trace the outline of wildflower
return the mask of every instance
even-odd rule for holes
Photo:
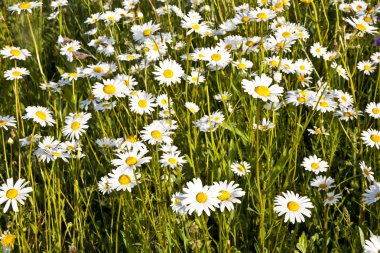
[[[363,71],[363,72],[365,75],[369,75],[375,71],[376,69],[376,65],[375,67],[371,61],[362,61],[360,62],[359,62],[357,66],[358,70]]]
[[[144,156],[148,153],[148,149],[144,149],[134,148],[135,149],[128,150],[124,152],[120,153],[116,153],[117,158],[119,159],[114,159],[110,162],[115,166],[119,169],[126,169],[131,170],[137,168],[146,163],[150,162],[151,158],[150,156]]]
[[[361,195],[364,197],[362,201],[363,201],[364,204],[368,204],[369,205],[376,202],[380,199],[380,183],[376,182],[373,183],[375,184],[370,185],[368,190],[367,188],[365,191],[366,192]]]
[[[275,127],[275,124],[274,124],[269,120],[265,118],[263,118],[261,125],[259,125],[255,123],[253,123],[253,128],[256,129],[260,130],[261,131],[268,131],[270,129]]]
[[[168,152],[162,155],[160,160],[158,161],[160,162],[162,166],[167,166],[173,169],[177,167],[180,167],[187,162],[184,158],[183,156],[180,156],[180,152],[176,151],[172,152]]]
[[[220,208],[221,212],[223,212],[225,208],[229,211],[233,210],[234,208],[233,204],[236,203],[241,203],[241,202],[238,198],[243,196],[245,195],[245,191],[244,191],[240,188],[236,188],[240,186],[233,181],[227,183],[227,179],[223,182],[214,182],[213,188],[214,187],[218,190],[220,194],[218,198],[220,201]]]
[[[110,186],[110,180],[107,176],[103,176],[105,177],[102,177],[100,181],[98,183],[98,188],[100,192],[101,190],[101,192],[103,195],[107,193],[108,194],[112,192],[112,190]]]
[[[266,101],[277,102],[279,101],[278,96],[282,96],[283,88],[276,84],[275,85],[271,85],[273,79],[269,77],[264,74],[263,74],[259,77],[260,76],[255,76],[255,80],[254,81],[250,81],[246,79],[243,79],[242,84],[245,92],[252,96],[254,98],[259,98],[263,100],[264,102]]]
[[[379,149],[380,147],[380,131],[372,129],[368,129],[364,131],[363,131],[361,135],[361,139],[363,140],[364,144],[370,147],[376,147],[376,149]]]
[[[367,113],[372,117],[376,119],[380,118],[380,103],[370,102],[371,103],[367,104],[365,111]]]
[[[374,235],[370,235],[372,236],[368,239],[370,240],[365,240],[364,251],[364,253],[378,253],[380,250],[380,236]]]
[[[6,182],[1,185],[0,190],[0,204],[6,202],[4,209],[4,213],[6,213],[11,205],[13,210],[13,211],[17,212],[19,211],[17,203],[18,202],[23,205],[26,198],[29,196],[28,193],[33,191],[34,190],[30,187],[25,187],[29,182],[24,179],[18,179],[14,185],[14,183],[13,178],[8,178]]]
[[[121,168],[119,168],[114,170],[113,169],[112,173],[109,173],[109,184],[111,189],[119,191],[122,190],[124,191],[127,190],[131,193],[132,188],[136,186],[137,184],[137,179],[141,178],[140,177],[140,173],[136,173],[132,170]]]
[[[352,26],[357,29],[362,33],[366,33],[373,34],[376,32],[377,28],[368,24],[363,18],[359,18],[359,19],[350,17],[352,18],[347,18],[343,19],[350,24]]]
[[[185,105],[185,107],[189,110],[194,114],[198,112],[199,111],[199,107],[194,103],[190,102],[186,102]]]
[[[141,115],[145,114],[143,113],[150,114],[155,110],[154,108],[158,105],[154,102],[157,100],[153,97],[153,95],[144,91],[139,91],[138,93],[137,91],[137,95],[131,97],[130,100],[130,105],[131,111],[135,112],[140,115]]]
[[[32,10],[35,8],[42,6],[42,3],[40,2],[35,2],[31,1],[33,2],[22,2],[9,7],[8,10],[12,12],[12,13],[17,12],[19,14],[21,14],[22,11],[29,11],[27,12],[32,13]]]
[[[323,190],[327,190],[327,189],[335,187],[335,185],[333,185],[335,181],[333,178],[324,176],[317,176],[316,178],[311,181],[310,185],[314,187],[318,187],[318,191]]]
[[[55,124],[55,121],[52,116],[52,112],[47,108],[39,106],[29,106],[25,109],[26,111],[26,115],[22,117],[25,119],[31,119],[35,122],[39,124],[43,127],[47,126],[45,125],[51,126]]]
[[[20,49],[19,47],[7,46],[0,51],[0,54],[5,58],[7,58],[19,60],[26,60],[27,57],[31,56],[31,53],[26,49]]]
[[[29,75],[29,71],[25,68],[15,67],[10,70],[6,70],[4,73],[4,76],[6,80],[9,80],[22,79],[24,76]]]
[[[97,82],[96,82],[92,89],[92,93],[94,94],[95,98],[101,99],[108,100],[114,97],[124,97],[125,95],[125,91],[126,87],[122,84],[120,80],[116,79],[107,79],[103,80],[103,83]]]
[[[3,252],[11,252],[11,249],[15,248],[14,247],[14,242],[17,237],[17,236],[9,232],[11,231],[7,230],[2,234],[0,238],[2,246],[3,246]]]
[[[303,160],[302,165],[307,171],[311,171],[318,175],[321,172],[326,172],[329,166],[327,162],[319,158],[315,155],[307,157],[306,156]]]
[[[330,192],[325,195],[327,195],[324,201],[324,205],[326,206],[327,205],[333,205],[338,202],[341,197],[341,194],[334,194],[334,192]]]
[[[251,165],[245,161],[243,161],[239,163],[237,162],[235,162],[231,164],[231,169],[233,173],[239,176],[242,176],[247,174],[251,172],[250,171]]]
[[[181,202],[186,206],[186,210],[190,215],[195,211],[199,217],[204,211],[210,217],[210,210],[215,212],[215,208],[219,207],[220,200],[217,198],[220,194],[218,190],[214,187],[204,186],[202,182],[199,178],[196,178],[186,184],[186,188],[183,189],[183,196],[182,194],[183,199]]]
[[[171,202],[171,206],[174,212],[181,215],[185,213],[186,213],[186,205],[183,204],[182,200],[184,199],[183,197],[183,193],[177,192],[176,193],[172,195]]]
[[[373,172],[371,167],[367,166],[364,161],[363,161],[359,163],[359,165],[362,171],[364,176],[367,180],[371,182],[374,181],[374,175],[373,177],[374,172]]]
[[[285,222],[289,221],[294,224],[296,222],[300,223],[305,221],[304,216],[309,217],[311,216],[311,212],[309,209],[314,207],[309,198],[300,195],[292,191],[282,192],[283,197],[280,195],[276,196],[274,203],[275,207],[274,208],[275,212],[280,216],[285,214],[284,221]]]
[[[170,134],[173,134],[159,121],[154,121],[149,125],[144,127],[144,130],[141,131],[141,137],[143,140],[148,142],[149,144],[154,145],[158,143],[163,143],[161,142],[168,144],[172,143],[172,139],[170,138]]]
[[[6,130],[8,130],[8,127],[16,127],[16,121],[14,117],[12,116],[1,116],[0,114],[0,128],[2,128]]]
[[[169,86],[174,83],[179,83],[184,75],[184,72],[181,66],[177,63],[175,61],[166,59],[166,60],[159,62],[159,66],[155,66],[155,72],[152,73],[155,75],[155,80],[159,81],[159,84]]]
[[[308,134],[319,135],[324,135],[328,136],[329,134],[329,132],[328,134],[323,126],[321,127],[313,126],[314,129],[308,129],[306,130],[310,133]]]

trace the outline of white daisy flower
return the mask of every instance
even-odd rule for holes
[[[0,128],[2,128],[6,130],[8,130],[8,127],[16,127],[16,121],[14,117],[12,116],[1,116],[0,114]]]
[[[124,152],[120,153],[116,153],[116,156],[119,158],[111,160],[112,165],[113,165],[117,167],[117,169],[127,169],[131,170],[140,167],[144,164],[150,162],[151,158],[150,156],[144,156],[148,153],[148,149],[144,149],[134,148],[135,149],[128,150]]]
[[[39,124],[43,127],[47,126],[45,125],[51,126],[55,124],[55,121],[52,116],[52,112],[47,108],[39,106],[29,106],[24,110],[26,111],[26,115],[22,117],[25,119],[31,119],[35,122]]]
[[[29,75],[29,71],[25,68],[15,67],[10,70],[6,70],[4,73],[4,76],[6,80],[10,80],[21,79],[25,77],[23,76]]]
[[[27,57],[31,56],[31,53],[26,49],[21,49],[18,47],[9,46],[5,46],[0,52],[1,55],[5,58],[15,59],[18,60],[26,60]]]
[[[367,113],[372,117],[376,119],[379,119],[380,117],[380,103],[370,102],[371,103],[367,104],[365,111]]]
[[[220,194],[217,188],[208,186],[204,186],[202,182],[199,178],[194,178],[193,181],[187,182],[186,186],[183,190],[183,196],[182,194],[183,200],[181,201],[186,207],[186,211],[191,215],[195,211],[199,217],[204,211],[210,217],[210,210],[215,212],[215,208],[219,207],[220,200],[217,198]]]
[[[170,136],[173,132],[168,131],[167,127],[166,127],[159,121],[154,121],[149,125],[144,127],[144,130],[141,131],[141,138],[145,141],[152,145],[163,143],[170,144],[172,143],[172,138],[171,140]]]
[[[273,79],[269,77],[264,74],[263,74],[259,77],[260,76],[255,76],[255,80],[254,81],[250,81],[246,79],[242,79],[243,90],[254,98],[259,98],[266,102],[266,101],[277,102],[279,101],[278,96],[282,96],[283,88],[276,84],[275,85],[271,85]]]
[[[304,196],[300,196],[292,191],[282,192],[283,197],[280,195],[276,196],[274,203],[275,207],[274,208],[275,212],[280,216],[285,214],[284,221],[285,222],[289,221],[294,224],[296,222],[300,223],[305,221],[304,216],[309,217],[311,216],[311,212],[309,209],[314,207],[309,198]]]
[[[235,162],[231,164],[231,171],[235,174],[239,176],[242,176],[247,174],[251,172],[250,171],[251,165],[245,161],[241,161],[243,162]]]
[[[140,173],[136,173],[132,170],[121,168],[119,168],[112,171],[113,172],[108,174],[109,178],[109,184],[111,189],[119,191],[122,190],[124,191],[127,190],[131,193],[132,188],[136,186],[137,185],[137,181],[140,177]]]
[[[341,194],[340,193],[338,194],[334,194],[334,192],[329,192],[326,197],[324,201],[324,202],[325,207],[327,205],[333,205],[338,202],[341,198]]]
[[[327,162],[319,158],[315,155],[312,156],[306,157],[305,157],[301,165],[302,166],[308,171],[311,171],[318,175],[321,172],[326,172],[329,166]]]
[[[365,191],[366,192],[361,195],[364,197],[362,201],[364,202],[362,203],[369,205],[376,202],[380,199],[380,183],[376,182],[373,183],[375,184],[370,185],[368,190],[367,188]]]
[[[361,139],[363,140],[364,144],[370,147],[376,147],[376,149],[379,149],[380,147],[380,131],[373,129],[368,129],[364,131],[363,131],[361,135]]]
[[[327,189],[335,187],[335,185],[333,185],[335,181],[333,178],[324,176],[318,176],[312,180],[310,184],[311,186],[319,188],[318,189],[318,191],[323,190],[327,190]]]
[[[173,60],[166,59],[166,60],[159,62],[159,66],[155,66],[155,70],[153,73],[155,76],[155,80],[159,81],[159,84],[169,86],[172,84],[179,83],[181,82],[181,79],[184,75],[185,74],[182,68],[178,63]]]
[[[32,192],[33,191],[32,187],[25,187],[29,182],[24,179],[18,179],[14,185],[14,183],[13,178],[8,178],[6,182],[1,185],[0,190],[0,204],[6,202],[4,209],[4,213],[6,213],[11,205],[14,212],[18,212],[19,210],[17,203],[18,202],[23,205],[27,197],[29,197],[28,193]]]
[[[112,190],[110,186],[110,180],[107,176],[103,176],[105,177],[102,177],[100,181],[98,183],[98,189],[104,196],[107,193],[108,194],[112,192]]]
[[[375,235],[371,235],[371,237],[367,240],[365,240],[364,251],[364,253],[378,253],[380,250],[380,236]]]
[[[145,113],[149,115],[150,114],[154,111],[157,104],[155,103],[156,99],[153,96],[153,95],[144,91],[138,91],[136,95],[130,97],[130,101],[129,105],[132,112],[136,112],[137,114],[142,115]]]
[[[221,212],[223,212],[225,208],[229,211],[233,210],[234,208],[233,204],[236,203],[241,203],[241,202],[238,198],[243,196],[245,195],[245,191],[244,191],[240,188],[236,188],[240,186],[233,181],[227,183],[227,179],[223,182],[214,182],[214,185],[211,187],[215,187],[219,193],[218,199],[221,201],[220,204],[220,208]]]
[[[371,182],[375,181],[374,178],[374,172],[373,172],[371,167],[367,166],[364,161],[361,161],[359,164],[360,167],[362,171],[364,176],[367,180]]]

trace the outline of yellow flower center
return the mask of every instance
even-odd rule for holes
[[[52,155],[56,157],[61,157],[61,153],[57,152],[52,152]]]
[[[29,2],[23,2],[19,4],[19,8],[22,9],[27,9],[31,7],[31,3]]]
[[[322,132],[323,131],[319,128],[318,128],[314,131],[318,134],[321,134]]]
[[[232,45],[230,44],[226,45],[225,48],[226,50],[230,50],[232,47]]]
[[[319,164],[314,162],[312,163],[311,164],[311,168],[314,169],[318,169],[319,168]]]
[[[290,201],[289,203],[288,201],[287,207],[289,210],[294,212],[299,210],[300,209],[300,205],[298,203],[294,201]]]
[[[20,71],[14,71],[13,70],[12,75],[18,77],[16,76],[21,76],[22,74],[22,72]]]
[[[151,132],[151,136],[156,139],[158,139],[162,137],[162,133],[158,130],[155,130]]]
[[[80,125],[81,124],[77,121],[74,121],[71,125],[71,129],[75,131],[75,130],[79,129]]]
[[[161,104],[166,105],[167,105],[167,100],[166,99],[162,99],[161,102]]]
[[[268,15],[266,13],[262,12],[260,13],[258,13],[257,16],[259,19],[267,19],[268,17]]]
[[[319,103],[321,107],[325,107],[325,108],[329,106],[328,102],[324,101],[323,101]]]
[[[211,59],[214,61],[220,61],[222,58],[220,54],[216,53],[211,55]]]
[[[151,29],[147,29],[143,31],[143,34],[144,36],[148,36],[152,33]]]
[[[131,183],[131,178],[127,175],[121,175],[118,180],[121,185],[126,185],[130,183]]]
[[[370,137],[370,139],[374,142],[379,143],[380,141],[380,136],[376,134],[372,134]]]
[[[145,108],[148,104],[147,100],[141,99],[143,100],[139,100],[138,102],[138,106],[142,108]]]
[[[246,69],[247,65],[246,67],[246,64],[242,63],[240,63],[237,65],[239,69]]]
[[[21,55],[21,51],[17,49],[12,49],[10,52],[11,55],[13,56],[17,56]]]
[[[97,73],[100,73],[104,71],[105,70],[101,67],[99,66],[95,66],[97,67],[94,67],[93,71]]]
[[[245,172],[246,171],[245,167],[240,165],[240,166],[237,167],[237,170],[241,172]]]
[[[222,190],[220,191],[221,195],[217,198],[222,201],[228,200],[231,196],[230,192],[229,192],[225,190]]]
[[[163,76],[166,78],[172,78],[174,76],[174,72],[172,70],[168,69],[167,69],[163,72]]]
[[[9,199],[13,199],[17,197],[19,193],[18,194],[18,190],[14,189],[9,189],[6,193],[6,197]]]
[[[191,27],[195,30],[199,30],[200,29],[200,25],[198,24],[192,24]]]
[[[287,31],[285,32],[283,32],[282,35],[284,38],[289,38],[291,35],[291,33]]]
[[[37,111],[35,114],[38,118],[45,121],[47,118],[47,116],[45,112],[41,111]]]
[[[363,171],[365,175],[368,175],[366,176],[370,175],[369,171],[366,167]]]
[[[126,164],[130,166],[133,165],[135,165],[138,161],[139,160],[135,157],[128,157],[125,161]]]
[[[113,16],[109,16],[107,19],[110,21],[115,21],[115,18]]]
[[[3,120],[0,120],[0,126],[2,126],[6,125],[7,122]]]
[[[206,193],[200,192],[196,195],[196,198],[197,202],[201,203],[205,203],[206,202],[208,198]]]
[[[70,75],[68,76],[72,77],[76,77],[77,75],[77,73],[73,72],[68,74]]]
[[[1,240],[2,245],[6,247],[10,247],[13,248],[14,246],[14,242],[16,238],[16,235],[10,234],[6,234]]]
[[[240,20],[243,22],[249,22],[250,20],[250,18],[248,17],[244,17]]]
[[[325,189],[327,186],[327,184],[323,183],[319,185],[319,188]]]
[[[104,86],[103,89],[104,93],[109,94],[107,95],[111,95],[115,93],[116,92],[116,88],[115,86],[111,84],[108,84]]]
[[[300,70],[304,71],[306,68],[304,65],[302,65],[298,68],[300,68]]]
[[[73,46],[69,46],[71,47],[67,48],[68,53],[69,52],[73,52],[75,48]]]
[[[126,139],[128,142],[133,142],[131,143],[137,142],[137,137],[135,136],[127,136]]]
[[[356,24],[356,27],[358,30],[365,31],[367,30],[366,26],[362,24]]]
[[[169,163],[174,165],[177,164],[177,160],[174,158],[169,158],[168,161]]]
[[[350,117],[354,114],[351,112],[345,112],[344,115],[346,117]]]
[[[372,113],[377,114],[379,114],[380,113],[380,109],[378,108],[373,108],[372,111]]]
[[[268,87],[264,86],[258,86],[255,88],[255,92],[261,96],[266,97],[268,97],[271,93]]]
[[[305,103],[309,100],[308,99],[304,97],[300,97],[296,100],[300,103]]]
[[[327,200],[332,201],[334,198],[334,196],[330,196],[326,197]]]

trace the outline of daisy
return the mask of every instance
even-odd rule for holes
[[[370,235],[372,236],[368,239],[370,240],[365,240],[364,251],[364,253],[378,253],[380,250],[380,236],[374,235]]]
[[[164,153],[159,161],[160,162],[162,166],[166,166],[171,168],[173,169],[179,167],[188,162],[183,158],[185,157],[181,156],[180,157],[180,152],[176,151],[172,152]]]
[[[132,188],[136,186],[137,185],[137,181],[140,177],[140,174],[136,173],[132,170],[121,168],[120,168],[113,170],[112,173],[109,173],[109,184],[111,189],[119,191],[122,190],[124,191],[127,190],[131,193]]]
[[[370,58],[371,58],[372,62],[378,64],[380,63],[380,52],[376,52],[372,54]]]
[[[52,112],[47,108],[39,106],[29,106],[24,110],[26,111],[26,115],[22,117],[25,119],[31,119],[35,122],[39,124],[43,127],[47,126],[45,125],[51,126],[56,123],[52,116]]]
[[[94,94],[95,98],[100,99],[108,100],[114,97],[124,97],[125,95],[125,91],[126,87],[122,84],[120,80],[116,79],[106,79],[102,81],[104,82],[103,83],[97,82],[95,84],[92,88],[92,93]]]
[[[305,157],[301,165],[302,166],[308,171],[311,171],[318,175],[321,172],[326,172],[328,168],[328,163],[319,158],[315,155],[312,156],[306,157]]]
[[[196,85],[201,84],[205,81],[205,77],[202,75],[202,71],[200,70],[193,69],[190,74],[190,75],[187,76],[187,79],[189,83]]]
[[[12,234],[11,234],[9,230],[7,230],[2,234],[0,238],[2,246],[3,246],[3,252],[11,252],[11,251],[14,247],[14,242],[17,237],[16,235]]]
[[[376,119],[379,119],[380,117],[380,103],[370,102],[371,103],[367,104],[365,111],[367,113],[372,117]]]
[[[373,34],[376,32],[377,28],[373,26],[371,26],[365,21],[361,18],[357,19],[358,18],[352,18],[352,16],[349,20],[349,18],[344,18],[344,20],[350,24],[352,26],[357,29],[362,33],[366,33]]]
[[[79,41],[74,40],[70,41],[70,42],[65,44],[60,50],[60,54],[66,56],[68,61],[71,62],[73,61],[73,57],[76,52],[81,48],[80,43]]]
[[[0,128],[2,128],[6,130],[8,130],[8,127],[16,127],[16,121],[14,117],[12,116],[1,116],[0,114]]]
[[[342,120],[346,121],[356,119],[358,115],[362,115],[362,112],[360,111],[356,112],[356,111],[357,110],[350,106],[351,107],[342,107],[333,114],[333,116],[339,117],[340,120]]]
[[[171,206],[174,212],[181,215],[186,213],[186,205],[183,204],[182,200],[184,199],[183,197],[183,193],[177,192],[176,193],[172,195],[171,202]]]
[[[282,96],[283,88],[276,84],[275,85],[271,85],[273,79],[269,77],[262,73],[261,77],[257,76],[255,76],[255,80],[254,81],[250,81],[246,79],[242,79],[243,90],[254,98],[259,98],[266,102],[266,101],[277,102],[279,101],[278,96]]]
[[[335,185],[333,185],[335,181],[333,178],[324,176],[318,176],[312,180],[310,184],[310,185],[314,187],[318,187],[318,191],[323,190],[327,190],[327,189],[335,187]]]
[[[265,9],[257,8],[256,9],[252,11],[252,15],[254,18],[256,22],[267,21],[276,17],[276,16],[275,12],[269,9]]]
[[[303,59],[299,59],[294,63],[295,67],[295,71],[300,75],[310,75],[313,70],[313,67],[310,61]]]
[[[66,137],[71,139],[72,140],[74,139],[79,140],[82,134],[85,133],[88,128],[87,121],[87,120],[80,118],[73,119],[70,117],[66,117],[65,121],[65,125],[62,130],[63,133]]]
[[[361,139],[362,139],[365,145],[372,147],[376,147],[376,149],[379,149],[380,147],[380,131],[372,129],[368,129],[368,130],[363,131],[361,135]]]
[[[7,46],[0,51],[0,54],[5,58],[7,58],[19,60],[26,60],[27,57],[31,56],[31,53],[26,49],[20,49],[19,47]]]
[[[369,186],[369,189],[366,189],[364,194],[363,192],[362,196],[365,198],[361,201],[363,201],[363,203],[369,205],[376,202],[380,199],[380,183],[376,182],[374,182],[374,184]]]
[[[42,136],[38,134],[33,134],[35,135],[30,135],[24,138],[20,139],[19,140],[21,147],[27,146],[31,144],[29,143],[35,143],[39,141],[39,140]]]
[[[220,102],[226,102],[231,99],[232,94],[226,91],[227,92],[223,92],[220,94],[214,95],[215,100],[216,100]]]
[[[0,188],[0,204],[6,202],[4,209],[4,213],[6,213],[11,205],[12,205],[12,207],[13,211],[18,212],[19,210],[17,203],[18,202],[23,205],[26,198],[29,197],[28,193],[33,191],[32,187],[25,187],[29,182],[24,179],[18,179],[14,185],[14,183],[13,178],[9,178]]]
[[[329,135],[328,131],[327,133],[325,129],[322,125],[322,127],[313,126],[313,129],[307,129],[308,133],[309,131],[310,136],[311,134],[316,135],[324,135],[328,136]]]
[[[42,6],[42,3],[40,2],[35,2],[31,1],[33,2],[22,2],[14,5],[8,8],[8,10],[12,12],[12,13],[17,12],[19,14],[21,14],[22,11],[29,11],[27,12],[32,13],[32,10],[35,8]]]
[[[98,183],[98,189],[104,196],[107,193],[108,194],[112,192],[112,190],[110,186],[110,180],[107,176],[103,176],[105,177],[102,177],[100,181]]]
[[[5,71],[4,74],[5,79],[8,80],[22,79],[24,76],[29,75],[29,71],[25,68],[15,67],[10,70]]]
[[[83,73],[91,77],[96,77],[94,78],[100,79],[105,75],[110,73],[113,72],[109,64],[99,62],[98,64],[92,65],[87,66],[83,71]]]
[[[244,58],[241,59],[233,62],[232,61],[233,66],[234,66],[238,69],[242,71],[244,73],[246,73],[247,70],[253,67],[253,63],[250,61]]]
[[[106,101],[107,102],[103,102],[96,104],[94,109],[97,111],[101,111],[103,112],[107,110],[111,110],[116,107],[117,101],[110,102]]]
[[[270,129],[275,127],[275,124],[274,124],[269,120],[265,118],[263,118],[261,125],[259,125],[255,123],[253,123],[253,128],[261,131],[268,131]]]
[[[118,170],[119,169],[126,169],[131,170],[137,168],[146,163],[150,163],[151,157],[149,156],[144,156],[148,153],[148,149],[142,149],[134,148],[136,149],[129,150],[125,152],[121,153],[116,153],[116,156],[119,158],[111,160],[112,165],[116,166]]]
[[[214,182],[214,185],[211,187],[215,187],[219,193],[218,199],[220,200],[220,208],[221,212],[223,212],[225,208],[229,211],[233,210],[234,208],[233,204],[236,203],[241,203],[241,202],[238,198],[243,196],[245,195],[245,191],[244,191],[240,188],[236,188],[240,186],[233,181],[227,183],[227,180],[223,181],[225,182],[219,181],[221,182]]]
[[[362,171],[364,176],[367,180],[371,182],[374,181],[374,175],[373,177],[374,172],[373,172],[371,167],[367,166],[364,161],[363,161],[359,163],[359,165]]]
[[[327,49],[326,48],[321,46],[319,42],[315,43],[315,44],[311,46],[310,51],[310,52],[314,57],[319,58],[323,57],[324,55],[327,51]]]
[[[190,112],[194,114],[198,112],[199,110],[199,106],[194,103],[190,102],[186,102],[185,105],[185,106]]]
[[[364,74],[369,75],[375,71],[376,69],[376,65],[372,65],[374,64],[370,61],[362,61],[360,62],[359,62],[357,66],[358,70],[363,71]]]
[[[187,187],[183,189],[183,193],[182,197],[183,197],[182,203],[186,206],[186,211],[191,215],[195,211],[199,217],[204,211],[210,217],[210,210],[215,212],[215,208],[219,207],[220,200],[217,198],[220,194],[217,188],[213,187],[205,186],[204,187],[202,181],[198,178],[196,178],[186,184]]]
[[[130,101],[129,105],[132,112],[136,112],[137,114],[142,115],[145,113],[149,115],[150,114],[156,109],[154,109],[157,105],[155,102],[156,99],[153,96],[153,95],[144,91],[138,91],[136,95],[131,97],[130,96]]]
[[[155,80],[159,81],[160,86],[161,85],[166,84],[164,85],[169,86],[174,83],[179,83],[184,75],[185,74],[182,68],[178,63],[173,60],[166,59],[166,60],[159,62],[159,66],[155,66],[155,70],[153,73],[155,76]]]
[[[134,25],[131,27],[131,31],[133,34],[133,39],[138,42],[142,43],[148,38],[153,38],[153,34],[158,30],[160,29],[160,24],[156,25],[152,21],[149,22],[142,25]]]
[[[304,222],[305,220],[304,216],[309,217],[311,216],[311,212],[309,209],[314,207],[309,198],[308,197],[300,196],[292,191],[282,192],[283,197],[280,195],[276,196],[274,203],[275,207],[274,208],[275,212],[280,216],[285,214],[284,222],[290,221],[291,223],[300,222]]]
[[[163,143],[170,144],[172,143],[172,139],[170,138],[171,132],[159,121],[154,121],[149,125],[144,127],[144,130],[141,131],[141,138],[145,141],[146,141],[151,145],[153,145]]]
[[[214,47],[216,48],[211,48],[207,49],[205,56],[205,60],[209,63],[207,65],[211,70],[222,69],[228,65],[231,61],[231,56],[229,52],[222,48]]]
[[[335,69],[338,74],[338,75],[347,80],[349,79],[347,75],[347,73],[345,69],[344,69],[342,65],[337,65],[334,61],[331,65],[331,67]]]
[[[231,164],[231,169],[233,173],[239,176],[242,176],[247,174],[251,172],[250,171],[251,165],[245,161],[243,161],[239,163],[237,162],[235,162]]]
[[[324,201],[324,205],[326,206],[327,205],[333,205],[339,201],[340,198],[341,200],[341,194],[336,194],[335,196],[334,192],[329,192],[326,197]]]

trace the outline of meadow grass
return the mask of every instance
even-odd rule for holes
[[[380,165],[378,140],[372,135],[372,148],[361,136],[369,129],[380,130],[379,116],[365,112],[370,102],[380,103],[378,62],[369,57],[378,52],[373,40],[376,35],[355,28],[344,18],[369,16],[368,27],[378,27],[376,1],[356,2],[326,1],[240,1],[160,1],[142,0],[133,6],[123,7],[122,1],[68,1],[67,5],[57,7],[57,17],[47,19],[54,11],[51,1],[43,1],[43,6],[12,13],[8,8],[21,3],[13,0],[2,0],[0,4],[0,47],[13,46],[29,50],[30,56],[24,61],[0,57],[1,102],[0,116],[14,116],[15,126],[6,129],[1,125],[0,180],[5,183],[7,179],[26,179],[32,189],[24,205],[18,204],[19,212],[11,208],[0,217],[1,229],[16,236],[11,244],[2,238],[3,250],[11,248],[16,252],[300,252],[363,252],[365,240],[380,233],[379,212],[380,185],[376,182]],[[183,195],[173,203],[173,194],[183,191],[196,177],[209,186],[221,181],[235,182],[244,193],[230,210],[193,213],[183,204],[180,214],[171,207],[183,201]],[[151,159],[140,166],[131,165],[129,179],[139,176],[136,185],[120,190],[112,182],[97,186],[102,177],[115,173],[117,154],[125,153],[134,138],[138,139]],[[310,216],[302,222],[285,221],[275,210],[275,198],[288,190],[308,197],[313,205]],[[225,48],[233,62],[243,58],[252,62],[253,67],[242,70],[231,63],[212,69],[213,60],[195,60],[188,56],[201,48],[215,48],[227,35],[239,35],[236,48]],[[163,143],[151,144],[143,139],[142,131],[155,120],[164,119],[170,141],[166,144],[176,145],[185,162],[173,168],[159,161],[170,151],[162,151]],[[117,74],[132,75],[138,83],[123,94],[101,99],[94,92],[95,85],[109,79],[115,80]],[[168,96],[167,114],[162,114],[158,106],[150,113],[139,114],[132,110],[134,91],[144,91],[156,97],[163,94]],[[272,78],[272,83],[283,89],[275,99],[268,100],[248,94],[242,83],[246,80],[252,81],[264,74]],[[220,28],[221,24],[246,11],[233,9],[248,3],[251,11],[260,8],[271,10],[276,16],[266,21],[239,23],[231,30]],[[335,179],[334,187],[325,191],[309,185],[317,175],[303,166],[303,159],[314,155],[328,163],[327,171],[318,174]],[[162,50],[154,60],[144,61],[149,56],[149,46],[134,37],[132,28],[151,21],[160,25],[151,40]],[[165,86],[154,72],[165,58],[179,63],[182,73],[179,80]],[[89,125],[78,138],[63,133],[70,113],[91,112],[91,118],[82,125]],[[182,27],[179,9],[186,16],[192,9],[200,14],[209,30],[201,34]],[[55,123],[45,127],[31,117],[25,118],[27,107],[41,106],[49,109]],[[46,135],[62,142],[75,140],[75,151],[42,147],[42,154],[37,151]],[[98,62],[115,64],[116,71],[107,71],[98,80],[83,70]],[[91,15],[115,10],[123,8],[128,16],[121,16],[119,21],[101,18],[93,24],[84,23]],[[316,58],[311,51],[311,46],[318,42],[335,55],[334,59]],[[22,66],[30,72],[21,79],[6,80],[5,71]],[[297,106],[285,99],[292,90],[298,99],[302,90],[312,92],[306,96],[309,101]],[[249,172],[239,176],[231,170],[232,163],[246,161],[251,167]],[[196,85],[186,77],[191,76],[192,68],[201,68],[205,81]],[[294,35],[288,40],[280,40],[274,34],[279,27],[288,27]],[[294,63],[302,58],[311,64],[309,73],[303,75]],[[368,75],[357,67],[359,63],[371,59],[374,70]],[[324,204],[328,192],[341,193],[341,199],[332,205]],[[80,43],[80,49],[62,54],[62,47],[75,40]],[[32,135],[42,135],[38,141],[23,146],[19,140]],[[103,35],[114,40],[113,44],[107,40],[89,47],[88,42]],[[130,61],[121,60],[118,56],[127,53],[139,54],[141,58]],[[268,130],[252,126],[262,124],[264,117],[276,125]],[[74,73],[78,67],[81,75],[76,81],[61,77],[66,73]],[[368,181],[359,164],[363,160],[374,178]],[[196,124],[202,117],[216,112],[221,118],[208,118],[202,126]],[[201,109],[194,113],[184,106],[186,102],[193,102]],[[160,15],[161,8],[177,5],[178,10]],[[117,102],[115,106],[103,106],[104,111],[93,107],[104,102]],[[96,141],[107,137],[111,143],[109,147],[99,145]],[[286,60],[292,61],[292,73],[280,63]],[[99,47],[111,45],[114,51],[108,55]],[[285,19],[274,30],[271,26],[279,16]],[[314,126],[329,133],[309,134]],[[96,96],[86,109],[82,103],[92,95]],[[342,3],[351,4],[351,10],[344,12],[340,9]],[[217,100],[214,96],[229,92],[228,99]],[[351,103],[345,105],[338,95],[344,93]],[[275,67],[266,59],[278,56],[278,63]],[[319,106],[322,100],[329,103],[326,113]],[[347,72],[345,76],[337,72],[334,62]],[[357,4],[366,5],[363,11],[356,11],[352,6]],[[307,40],[297,36],[300,31],[311,36]],[[84,33],[96,27],[96,34]],[[8,191],[0,188],[3,199]],[[301,81],[307,77],[313,78],[309,83]],[[249,44],[254,35],[259,39]],[[373,197],[364,197],[365,190]],[[269,44],[272,35],[276,43]],[[371,205],[362,199],[376,202]],[[65,39],[57,42],[59,36]]]

